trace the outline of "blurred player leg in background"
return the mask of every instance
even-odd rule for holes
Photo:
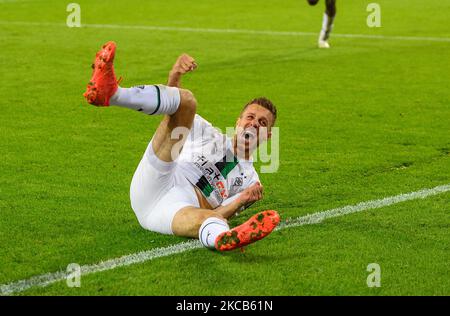
[[[318,42],[318,48],[329,48],[330,46],[328,42],[329,37],[333,27],[334,20],[336,13],[336,0],[325,0],[326,8],[323,16],[322,27],[319,37]],[[308,2],[311,6],[317,4],[319,0],[308,0]]]

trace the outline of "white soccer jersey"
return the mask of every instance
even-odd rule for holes
[[[189,135],[184,145],[178,160],[178,166],[186,179],[200,190],[212,207],[215,208],[221,205],[226,205],[236,198],[240,192],[260,180],[251,160],[238,159],[234,154],[231,138],[221,133],[208,122],[199,115],[195,115],[194,121]]]

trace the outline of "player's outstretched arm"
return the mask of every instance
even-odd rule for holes
[[[180,55],[169,73],[168,81],[167,85],[169,86],[181,88],[181,77],[185,74],[192,71],[197,68],[197,65],[194,59],[190,56],[186,54],[181,54],[183,55]]]

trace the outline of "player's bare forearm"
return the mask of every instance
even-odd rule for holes
[[[181,78],[182,74],[180,73],[174,72],[172,69],[169,74],[167,85],[172,87],[176,87],[180,88],[181,86]]]
[[[252,185],[239,194],[236,199],[235,199],[230,203],[219,207],[214,210],[227,219],[234,215],[237,212],[249,207],[251,205],[257,201],[261,200],[263,197],[263,187],[258,181]]]
[[[228,219],[231,217],[242,208],[242,204],[238,201],[236,200],[227,205],[220,206],[215,209],[214,210],[225,218]]]
[[[185,74],[192,71],[197,68],[197,65],[194,59],[190,56],[186,54],[181,54],[183,55],[179,56],[177,60],[173,66],[169,74],[167,85],[169,86],[181,88],[181,77]]]

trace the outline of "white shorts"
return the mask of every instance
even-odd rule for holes
[[[156,156],[152,147],[152,142],[150,142],[134,174],[130,188],[130,195],[131,205],[141,226],[145,229],[164,234],[173,234],[172,227],[172,222],[175,215],[180,209],[189,206],[200,207],[194,187],[180,172],[177,172],[177,162],[165,162],[161,160]]]

